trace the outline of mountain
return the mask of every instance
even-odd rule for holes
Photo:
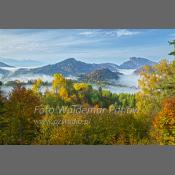
[[[36,74],[41,74],[52,75],[56,73],[60,73],[64,75],[65,76],[77,76],[81,74],[84,74],[89,73],[93,71],[98,69],[107,68],[113,71],[117,71],[115,70],[119,67],[117,65],[109,63],[97,64],[83,63],[85,62],[79,61],[73,58],[70,58],[63,61],[56,63],[57,64],[47,65],[42,67],[30,69],[20,69],[14,73],[17,75],[22,73],[23,74],[31,73]]]
[[[0,57],[0,61],[1,61],[7,64],[12,65],[16,67],[27,67],[36,66],[40,66],[41,64],[41,62],[33,60],[26,60],[28,59],[24,60],[19,60],[8,58],[6,58]]]
[[[80,81],[91,82],[107,81],[109,82],[111,80],[116,80],[120,77],[118,76],[122,74],[118,72],[113,72],[108,69],[105,68],[103,69],[96,70],[88,74],[85,74],[81,75],[79,79]]]
[[[123,69],[137,69],[146,65],[152,66],[157,63],[155,62],[154,62],[145,58],[132,57],[128,60],[130,61],[127,61],[120,65],[120,68]]]
[[[12,66],[11,66],[2,62],[0,62],[0,67],[14,67]]]
[[[109,75],[109,72],[103,70],[106,70],[107,70],[113,73],[117,72],[119,68],[122,69],[138,69],[144,66],[145,65],[152,65],[156,64],[156,63],[144,58],[139,58],[133,57],[128,61],[124,62],[123,64],[119,66],[115,64],[111,63],[104,63],[98,64],[92,63],[92,64],[79,61],[73,58],[70,58],[63,61],[59,62],[55,64],[52,64],[36,68],[22,68],[15,71],[11,76],[15,76],[27,74],[33,75],[31,74],[37,74],[42,75],[40,74],[48,75],[52,75],[56,73],[60,73],[66,77],[69,76],[75,76],[77,77],[81,75],[82,74],[88,74],[98,70],[101,70]],[[95,77],[95,75],[92,75],[92,76],[97,79],[100,77]],[[101,72],[97,72],[97,74],[102,74]],[[103,76],[107,77],[106,75]],[[92,77],[91,76],[91,75],[88,76]]]
[[[28,74],[32,74],[31,69],[27,68],[21,68],[17,70],[11,75],[14,77],[20,75]]]
[[[68,76],[70,75],[74,76],[83,73],[87,73],[93,71],[95,69],[95,65],[91,64],[83,63],[85,62],[78,61],[73,58],[68,58],[70,59],[67,59],[58,63],[41,67],[39,68],[31,69],[32,73],[39,74],[44,74],[51,75],[55,73],[60,73],[64,75],[64,76]]]
[[[10,71],[3,69],[0,68],[0,75],[3,76],[7,76],[10,72]]]
[[[96,64],[96,66],[100,69],[104,69],[102,68],[106,69],[105,68],[115,72],[116,71],[119,69],[119,66],[115,64],[111,63],[103,63],[99,64]]]

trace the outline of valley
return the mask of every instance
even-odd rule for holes
[[[11,90],[15,81],[19,81],[26,87],[30,89],[35,80],[40,78],[44,83],[44,87],[43,85],[42,92],[43,92],[48,88],[50,88],[50,85],[53,79],[52,75],[55,73],[60,73],[68,79],[78,82],[83,82],[91,84],[95,88],[101,87],[106,90],[108,90],[114,93],[135,93],[139,90],[138,88],[139,70],[146,64],[151,65],[156,64],[147,59],[131,57],[128,62],[124,62],[121,66],[111,63],[91,64],[80,61],[73,58],[70,58],[52,65],[48,65],[40,67],[16,67],[12,66],[4,67],[0,67],[0,80],[3,84],[2,89],[7,95]],[[133,64],[135,65],[133,68]]]

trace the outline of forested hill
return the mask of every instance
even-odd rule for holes
[[[90,82],[108,81],[112,80],[116,80],[120,77],[118,76],[122,74],[118,72],[113,72],[108,69],[99,69],[101,70],[96,70],[88,74],[81,75],[80,78],[81,81]]]

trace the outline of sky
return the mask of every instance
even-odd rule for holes
[[[120,64],[125,61],[132,57],[140,57],[147,58],[153,61],[158,61],[161,59],[166,58],[172,61],[172,57],[167,54],[172,51],[173,48],[167,42],[175,39],[175,29],[0,29],[0,58],[9,58],[19,60],[35,60],[45,64],[55,63],[63,60],[69,58],[73,58],[89,63],[104,63],[108,62],[111,63]]]

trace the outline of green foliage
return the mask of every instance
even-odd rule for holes
[[[175,56],[175,40],[172,41],[170,41],[169,44],[174,46],[174,50],[168,54],[171,55]]]

